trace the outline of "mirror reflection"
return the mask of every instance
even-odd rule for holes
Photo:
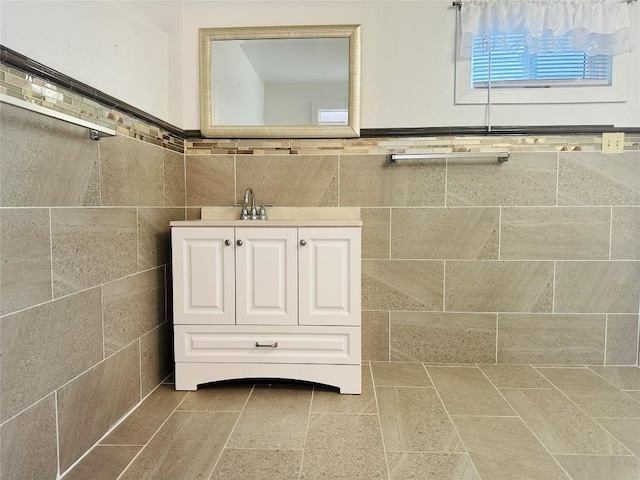
[[[359,26],[347,25],[343,26],[313,26],[201,29],[201,132],[205,137],[340,137],[359,136]]]
[[[345,38],[323,38],[319,39],[271,39],[214,41],[211,48],[212,76],[212,90],[215,94],[216,101],[213,105],[213,120],[215,124],[228,125],[291,125],[348,124],[348,79],[349,41]]]

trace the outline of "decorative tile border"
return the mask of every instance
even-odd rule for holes
[[[0,92],[16,98],[102,126],[116,130],[118,134],[141,140],[180,153],[184,153],[184,139],[159,127],[140,120],[116,109],[106,107],[95,101],[70,90],[47,81],[33,76],[5,63],[0,62]]]
[[[292,154],[308,155],[313,154],[382,154],[405,153],[428,153],[522,151],[551,152],[562,151],[600,151],[602,146],[602,135],[595,135],[509,136],[452,136],[430,137],[391,137],[344,139],[289,139],[277,140],[189,139],[185,140],[185,153],[190,155],[233,154],[285,155]],[[640,134],[625,135],[624,150],[640,150]]]
[[[222,139],[186,138],[113,108],[107,107],[78,93],[32,75],[6,63],[0,61],[0,92],[38,105],[116,130],[118,134],[127,136],[174,151],[191,155],[231,154],[238,155],[298,155],[428,153],[520,151],[552,152],[559,151],[601,151],[602,138],[601,134],[530,135],[483,135],[395,136],[365,137],[349,139]],[[640,150],[640,135],[633,128],[633,132],[625,136],[624,151]]]

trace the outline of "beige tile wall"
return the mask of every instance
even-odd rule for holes
[[[92,142],[84,129],[2,103],[0,107],[0,167],[2,174],[0,181],[0,339],[2,355],[0,393],[1,478],[54,479],[87,451],[109,428],[172,372],[172,361],[168,297],[170,251],[169,221],[185,218],[184,154],[121,135]]]
[[[586,151],[551,151],[544,144],[541,151],[512,151],[510,161],[501,164],[483,159],[411,161],[389,165],[384,154],[312,155],[186,154],[187,198],[190,218],[197,218],[197,207],[228,205],[238,201],[246,187],[252,186],[258,201],[283,206],[332,205],[361,207],[363,222],[363,359],[368,360],[415,361],[437,363],[637,364],[640,283],[640,152],[631,150],[615,155]],[[523,140],[522,146],[536,146]]]

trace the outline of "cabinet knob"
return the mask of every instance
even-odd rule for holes
[[[225,245],[227,246],[231,245],[231,240],[227,239],[224,242]]]
[[[239,247],[240,246],[243,244],[242,240],[237,240],[236,243]]]
[[[300,244],[301,246],[305,246],[307,244],[306,240],[302,239],[304,240],[300,240]]]

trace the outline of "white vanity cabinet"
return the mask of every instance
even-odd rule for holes
[[[175,372],[176,390],[196,390],[198,384],[221,380],[244,378],[277,378],[303,380],[338,386],[342,393],[360,394],[361,390],[360,218],[352,222],[339,221],[337,227],[326,221],[308,221],[305,226],[288,226],[292,222],[204,221],[172,222]]]

